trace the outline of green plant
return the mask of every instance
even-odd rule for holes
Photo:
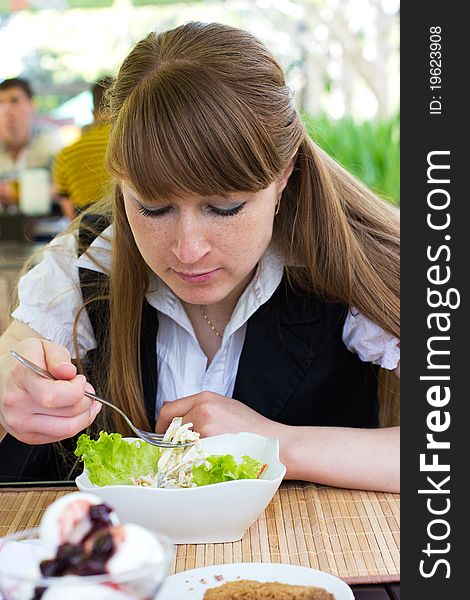
[[[305,113],[302,117],[310,137],[333,158],[381,197],[398,207],[400,200],[400,143],[399,114],[387,120],[377,121],[368,121],[360,123],[348,116],[334,122],[326,116],[314,117]]]

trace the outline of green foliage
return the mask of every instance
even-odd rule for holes
[[[345,117],[335,122],[326,116],[314,117],[304,113],[302,117],[311,138],[332,157],[376,193],[391,203],[398,206],[400,201],[400,142],[399,115],[387,120],[379,121],[356,122],[350,117]]]

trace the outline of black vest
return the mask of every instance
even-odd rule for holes
[[[322,302],[314,296],[294,291],[284,278],[270,299],[257,310],[248,321],[245,341],[239,363],[233,397],[270,419],[290,425],[344,426],[369,428],[378,426],[378,410],[377,393],[378,367],[364,362],[347,350],[342,340],[342,332],[347,309],[339,304]],[[58,479],[65,476],[52,445],[28,446],[9,436],[0,445],[0,481]],[[156,360],[156,339],[158,331],[158,318],[156,310],[144,299],[141,327],[141,370],[149,428],[154,429],[157,381]],[[100,362],[106,358],[100,354],[100,347],[108,330],[109,314],[107,302],[97,301],[89,305],[88,312],[99,347],[88,354],[89,371],[87,375],[97,391],[102,387],[99,382]],[[79,269],[84,299],[93,294],[92,282],[107,276],[85,269]]]
[[[377,366],[363,362],[354,354],[347,350],[342,339],[342,331],[347,310],[339,304],[321,302],[315,296],[294,292],[284,278],[271,298],[255,312],[248,322],[246,336],[238,368],[233,397],[270,419],[290,425],[310,425],[364,427],[375,427],[378,423],[377,390]],[[157,385],[156,358],[156,339],[158,331],[158,312],[144,300],[141,328],[141,371],[149,426],[153,430],[155,422],[155,404]],[[90,306],[88,313],[94,329],[102,341],[103,326],[109,319],[106,302],[98,301]],[[100,389],[99,373],[104,371],[100,366],[99,347],[89,354],[90,378],[95,388]],[[98,276],[95,272],[81,269],[82,282],[90,283],[90,278]],[[91,291],[93,287],[87,286],[86,290]]]

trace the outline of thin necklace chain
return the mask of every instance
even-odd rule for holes
[[[218,329],[217,329],[213,323],[209,318],[205,312],[202,306],[200,306],[200,311],[204,319],[217,337],[221,338],[222,336]]]

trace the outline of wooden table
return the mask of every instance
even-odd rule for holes
[[[300,482],[284,482],[271,502],[239,542],[219,544],[178,545],[171,570],[175,573],[198,567],[228,563],[249,562],[287,563],[319,569],[340,577],[350,584],[357,600],[400,600],[399,575],[399,495],[340,489]],[[18,487],[14,488],[0,488],[0,537],[21,529],[37,526],[46,507],[58,497],[77,488],[52,488]]]

